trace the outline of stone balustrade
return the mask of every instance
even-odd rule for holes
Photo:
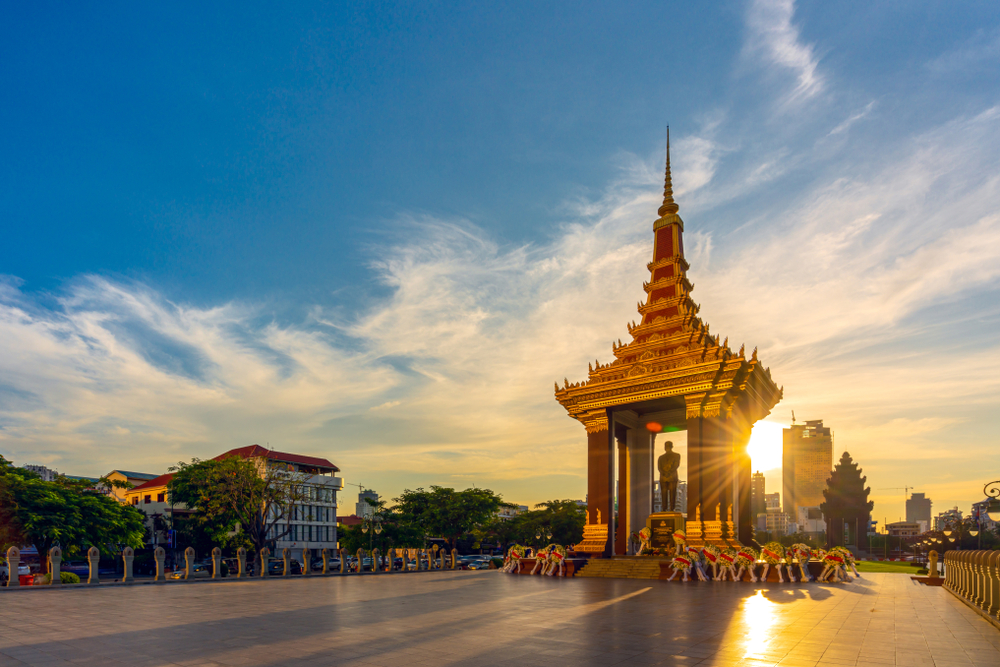
[[[388,548],[384,558],[378,548],[367,553],[363,548],[356,551],[357,569],[346,567],[350,556],[346,550],[336,550],[322,549],[322,576],[362,574],[364,570],[364,558],[371,557],[370,574],[457,569],[457,550],[435,549]],[[8,588],[19,587],[18,569],[21,559],[20,549],[11,546],[6,553],[9,566]],[[61,585],[60,569],[63,555],[60,547],[52,547],[47,556],[52,585]],[[100,550],[96,547],[90,547],[86,553],[89,566],[89,574],[85,584],[93,585],[100,584],[99,570]],[[121,553],[124,569],[121,584],[136,583],[133,573],[134,549],[126,546]],[[167,582],[165,570],[166,553],[162,546],[154,549],[153,555],[155,566],[154,582]],[[195,581],[196,551],[191,547],[187,547],[184,552],[183,580]],[[228,574],[232,578],[243,579],[253,575],[248,569],[246,549],[240,547],[236,553],[239,571]],[[211,550],[212,569],[208,580],[217,580],[223,577],[222,560],[222,551],[218,546]],[[266,579],[269,575],[267,564],[270,559],[270,549],[264,548],[260,553],[261,568],[258,576]],[[284,564],[282,575],[286,577],[292,576],[291,549],[284,548],[281,554]],[[303,550],[302,576],[314,576],[309,550]],[[394,569],[395,558],[402,558],[402,567],[398,571]],[[339,557],[339,569],[334,568],[333,556]],[[416,562],[415,569],[408,564],[411,558]],[[980,553],[1000,553],[996,552],[975,552]]]
[[[943,586],[961,600],[1000,627],[1000,551],[960,551],[952,550],[944,553],[945,575]]]

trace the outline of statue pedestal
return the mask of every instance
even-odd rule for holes
[[[677,512],[658,512],[650,515],[647,519],[647,527],[651,532],[650,543],[653,548],[663,548],[674,546],[673,533],[677,530],[683,530],[685,526],[684,514]]]

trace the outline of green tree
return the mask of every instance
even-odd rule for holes
[[[283,465],[263,459],[232,456],[222,459],[203,460],[192,459],[191,463],[180,463],[169,470],[176,472],[168,486],[172,501],[186,504],[193,510],[189,532],[205,536],[216,544],[233,547],[247,545],[251,547],[255,571],[259,573],[259,553],[266,545],[290,533],[290,519],[295,507],[304,500],[304,474],[295,472]]]
[[[395,499],[396,505],[392,508],[400,523],[418,531],[425,537],[441,537],[447,540],[452,548],[456,548],[457,540],[464,535],[489,523],[501,507],[513,507],[498,495],[487,489],[472,488],[461,491],[433,485],[429,491],[422,488],[414,490],[406,489],[400,497]]]
[[[145,525],[145,517],[134,507],[122,505],[112,497],[103,494],[83,482],[71,481],[62,476],[53,482],[45,482],[35,473],[15,467],[0,456],[0,537],[6,545],[33,545],[38,551],[43,573],[47,573],[46,554],[51,547],[58,545],[69,555],[94,545],[103,551],[120,552],[124,546],[141,547]]]

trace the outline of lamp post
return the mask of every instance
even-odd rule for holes
[[[381,521],[381,517],[373,515],[364,517],[362,523],[362,534],[369,534],[370,541],[369,548],[369,554],[373,554],[373,539],[375,534],[380,534],[383,530]],[[358,562],[358,572],[363,572],[363,563]],[[372,570],[376,567],[373,557]]]

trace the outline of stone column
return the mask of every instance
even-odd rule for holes
[[[646,526],[647,520],[652,511],[653,481],[653,434],[646,429],[644,424],[640,422],[639,427],[629,431],[627,440],[629,449],[629,504],[628,529],[630,533],[637,533]]]
[[[269,548],[265,547],[260,550],[259,558],[260,562],[260,577],[265,578],[269,576],[269,570],[268,565],[270,554]]]
[[[20,586],[18,571],[20,563],[20,551],[17,547],[11,546],[7,552],[7,559],[9,571],[8,574],[8,587],[16,587]]]
[[[588,476],[588,509],[587,524],[611,524],[613,517],[613,488],[614,474],[613,457],[614,451],[606,418],[602,422],[587,426]],[[609,542],[613,536],[609,534]]]
[[[124,565],[124,574],[122,579],[122,583],[133,583],[134,581],[133,573],[134,551],[131,546],[126,546],[123,550],[122,554]]]
[[[939,577],[938,570],[938,552],[932,549],[928,554],[928,569],[929,577],[935,579]]]
[[[386,555],[388,562],[388,573],[394,573],[394,561],[396,557],[396,548],[389,548]]]
[[[165,581],[165,551],[163,547],[157,546],[154,550],[155,572],[154,581]]]
[[[356,554],[357,562],[357,571],[360,575],[363,571],[363,563],[364,553],[365,553],[363,549],[358,549]]]
[[[50,548],[48,558],[49,568],[51,575],[51,585],[56,586],[61,585],[61,577],[60,568],[62,557],[62,551],[58,546]]]
[[[330,551],[326,548],[321,549],[322,567],[322,574],[327,575],[331,573],[330,570],[329,561]]]
[[[98,569],[100,557],[100,552],[97,547],[91,546],[87,553],[89,568],[89,573],[88,584],[99,584],[99,574]]]
[[[457,549],[453,548],[450,554],[450,569],[452,570],[456,569],[457,561],[457,556],[458,554]]]
[[[380,554],[379,550],[376,547],[372,552],[372,573],[375,574],[379,573],[381,571]]]
[[[341,549],[338,551],[340,558],[340,574],[345,574],[346,570],[347,553],[345,549]]]
[[[311,550],[308,548],[302,548],[303,563],[302,570],[303,575],[311,575]]]
[[[189,546],[184,550],[185,566],[185,574],[184,579],[186,580],[193,579],[193,570],[195,558],[196,557],[195,550]]]
[[[617,458],[617,486],[614,494],[618,502],[617,507],[618,513],[615,528],[614,555],[626,555],[628,543],[629,490],[631,486],[630,469],[627,442],[627,427],[615,423],[615,438]]]
[[[238,571],[236,577],[242,579],[248,576],[246,569],[246,549],[243,547],[239,547],[237,551]]]
[[[218,547],[214,547],[211,552],[213,569],[212,574],[212,579],[219,579],[223,577],[222,566],[222,550]]]
[[[282,548],[283,570],[283,575],[281,576],[287,577],[291,575],[290,556],[290,549],[286,548]]]

